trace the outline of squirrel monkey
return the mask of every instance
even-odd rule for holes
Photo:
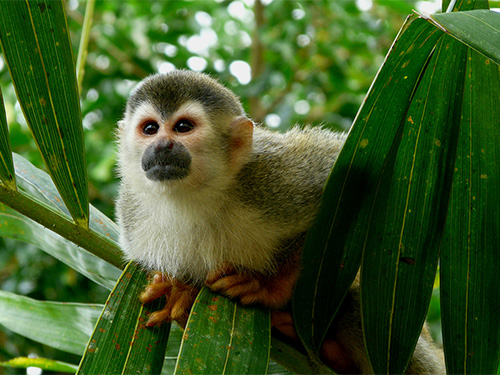
[[[149,76],[131,94],[123,119],[119,122],[118,167],[121,183],[117,207],[117,216],[121,231],[120,242],[126,257],[158,272],[141,297],[142,302],[147,303],[163,295],[168,296],[165,309],[152,313],[147,324],[151,326],[174,319],[184,325],[199,289],[203,284],[244,304],[260,304],[276,310],[285,306],[290,299],[300,271],[300,255],[306,233],[315,218],[326,179],[345,139],[345,135],[318,128],[293,129],[283,134],[256,127],[246,115],[238,98],[229,90],[206,75],[185,71]],[[339,371],[368,373],[370,367],[364,349],[360,323],[358,285],[354,284],[344,306],[349,306],[332,329],[332,344],[324,348],[326,362]],[[408,371],[415,373],[442,373],[431,339],[423,332]]]

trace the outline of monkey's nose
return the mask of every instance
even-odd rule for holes
[[[167,139],[162,139],[156,143],[154,149],[155,152],[162,152],[165,150],[172,150],[174,146],[174,143],[171,141]]]
[[[189,174],[191,162],[191,157],[188,151],[182,144],[173,142],[166,139],[161,139],[147,147],[143,154],[141,162],[142,168],[146,173],[148,179],[157,181],[172,180],[180,179],[185,177]]]

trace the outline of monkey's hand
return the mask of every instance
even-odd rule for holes
[[[283,307],[291,298],[294,286],[299,276],[299,267],[296,261],[294,260],[285,264],[277,274],[271,275],[266,275],[259,273],[239,270],[235,267],[229,264],[224,264],[222,268],[209,274],[205,283],[212,291],[216,291],[229,297],[240,300],[242,304],[259,304],[274,309]]]
[[[151,283],[146,287],[145,291],[141,294],[140,299],[143,304],[149,303],[165,295],[167,299],[167,301],[163,309],[152,313],[147,321],[146,326],[151,327],[166,322],[177,321],[183,327],[185,326],[192,306],[199,291],[196,287],[171,279],[160,273],[156,273]]]

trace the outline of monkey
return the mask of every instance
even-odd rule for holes
[[[208,75],[182,70],[177,70],[166,74],[155,74],[144,79],[131,93],[123,117],[118,123],[118,173],[121,179],[116,208],[116,215],[120,230],[120,244],[126,257],[157,273],[140,297],[144,304],[166,295],[166,307],[149,315],[148,327],[175,320],[184,326],[199,289],[203,286],[246,304],[256,304],[273,309],[274,326],[292,340],[298,341],[294,331],[290,313],[283,309],[290,300],[301,269],[301,252],[307,232],[314,222],[325,183],[347,135],[318,127],[295,127],[282,134],[254,124],[245,112],[239,98],[230,90]],[[324,362],[335,370],[346,373],[370,373],[370,365],[364,348],[359,303],[359,281],[354,281],[322,348]],[[407,373],[444,373],[437,350],[424,327]]]

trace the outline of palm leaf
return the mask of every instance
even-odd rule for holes
[[[2,94],[0,89],[0,183],[7,185],[10,189],[15,189],[15,180],[14,169],[8,132],[8,128]]]
[[[0,43],[24,114],[49,171],[62,197],[77,225],[87,228],[89,216],[87,182],[81,114],[72,53],[67,24],[62,1],[45,1],[36,2],[24,1],[0,1]]]
[[[71,221],[67,213],[68,212],[58,192],[49,176],[18,155],[14,155],[16,170],[16,178],[19,188],[16,192],[0,184],[0,201],[22,214],[57,233],[61,236],[69,240],[116,267],[123,268],[123,263],[120,251],[116,243],[118,236],[118,230],[115,223],[92,206],[90,212],[91,216],[90,228],[82,228]]]
[[[32,244],[46,252],[96,283],[110,290],[112,289],[121,273],[119,269],[55,233],[47,230],[43,226],[20,214],[16,211],[0,203],[0,222],[4,223],[0,228],[0,236],[8,237]]]
[[[130,263],[125,269],[108,299],[88,344],[78,370],[78,374],[94,374],[98,373],[123,374],[133,373],[148,374],[155,374],[161,371],[170,328],[170,323],[150,329],[144,326],[151,309],[158,309],[163,301],[160,299],[145,307],[140,302],[138,296],[147,279],[147,273],[134,263]]]
[[[21,368],[26,369],[29,367],[36,367],[48,371],[52,371],[60,373],[69,373],[74,374],[77,368],[76,366],[71,364],[44,358],[17,357],[5,362],[0,362],[0,366],[4,367],[17,368]]]
[[[193,373],[198,374],[266,374],[270,355],[270,320],[269,311],[257,308],[246,308],[203,287],[195,302],[183,337],[175,374]]]
[[[60,350],[80,355],[84,350],[96,322],[102,310],[102,305],[96,305],[39,301],[26,297],[3,291],[0,291],[0,323],[12,331],[29,338]]]
[[[367,347],[375,373],[403,373],[413,352],[425,319],[432,292],[437,267],[439,243],[444,224],[451,182],[453,164],[461,107],[461,97],[458,93],[463,92],[465,53],[467,48],[449,37],[442,37],[435,49],[412,98],[405,120],[401,125],[401,133],[394,143],[393,150],[380,177],[366,240],[361,275],[363,320]]]
[[[500,317],[496,301],[500,300],[499,275],[500,261],[498,255],[500,239],[500,202],[499,198],[500,184],[499,168],[500,146],[500,68],[476,52],[469,50],[463,104],[463,110],[450,205],[441,252],[441,298],[444,347],[448,373],[496,373],[499,364],[500,332]]]
[[[386,161],[391,152],[396,138],[401,131],[413,93],[430,54],[441,33],[422,19],[412,16],[406,22],[391,49],[372,86],[358,115],[328,180],[323,197],[321,209],[314,227],[309,231],[303,255],[304,269],[295,290],[293,301],[294,319],[299,336],[310,355],[317,356],[322,342],[335,313],[358,271],[372,212],[372,203],[375,196],[380,175],[386,166]]]

